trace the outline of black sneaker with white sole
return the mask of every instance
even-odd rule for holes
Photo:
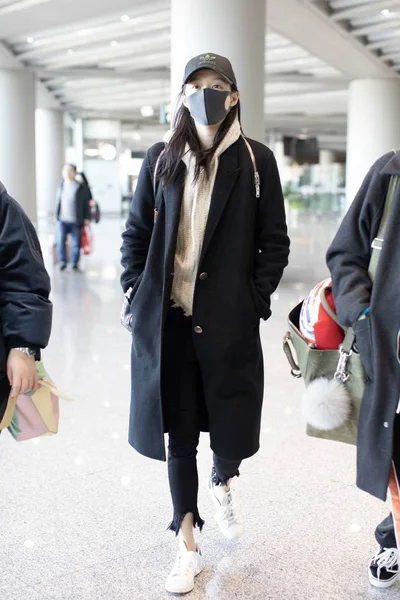
[[[399,550],[396,548],[384,548],[379,546],[376,555],[372,560],[369,569],[369,578],[371,585],[377,588],[383,589],[391,587],[395,583],[399,576]]]

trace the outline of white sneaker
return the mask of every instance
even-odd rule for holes
[[[184,541],[180,539],[176,560],[173,568],[166,582],[166,591],[172,594],[185,594],[190,592],[194,589],[195,578],[203,569],[203,560],[200,547],[196,545],[196,552],[192,551],[188,551],[187,547]]]
[[[244,529],[244,523],[238,507],[234,504],[231,490],[226,486],[214,484],[211,477],[208,484],[208,488],[216,508],[215,519],[221,531],[226,538],[230,540],[235,540],[242,536]]]

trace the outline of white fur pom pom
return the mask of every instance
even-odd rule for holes
[[[302,408],[303,414],[310,425],[315,428],[323,431],[334,429],[341,426],[349,419],[351,412],[351,399],[344,385],[339,381],[334,379],[330,380],[326,378],[318,378],[310,383],[305,392],[303,397]]]

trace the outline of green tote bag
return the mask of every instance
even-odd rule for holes
[[[351,328],[347,329],[343,343],[337,350],[320,350],[310,345],[300,332],[299,320],[303,302],[290,311],[288,319],[289,329],[283,340],[283,348],[290,365],[292,375],[297,378],[303,378],[306,388],[306,395],[313,396],[313,402],[323,404],[330,393],[329,401],[332,401],[329,417],[323,426],[307,423],[307,434],[313,437],[353,444],[357,443],[358,420],[365,387],[366,375],[356,345],[356,335],[358,330],[369,325],[368,317],[355,323],[355,331]],[[400,180],[399,176],[392,176],[390,182],[378,234],[372,245],[373,249],[369,267],[369,274],[373,282],[377,271],[378,263],[391,208]],[[332,319],[338,324],[337,316],[328,304],[323,290],[321,294],[321,304]],[[331,426],[336,420],[341,423],[336,426]]]

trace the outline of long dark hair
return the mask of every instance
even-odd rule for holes
[[[174,132],[164,152],[161,157],[157,171],[157,179],[166,185],[174,181],[179,168],[180,161],[185,151],[187,142],[196,159],[195,176],[195,181],[197,180],[203,168],[207,177],[210,175],[210,169],[213,157],[220,143],[229,130],[236,118],[241,122],[241,114],[240,99],[235,106],[231,108],[225,119],[222,123],[215,137],[212,147],[208,149],[203,149],[198,136],[194,120],[192,118],[188,109],[183,104],[184,89],[183,87],[177,101],[177,109],[174,115],[172,126]],[[236,87],[232,84],[232,92],[238,92]]]

